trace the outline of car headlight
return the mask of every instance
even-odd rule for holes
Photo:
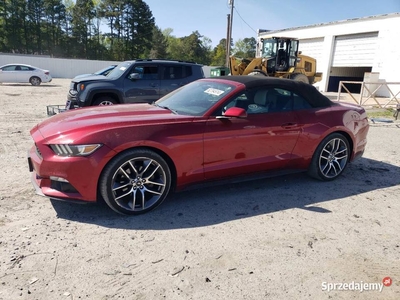
[[[56,155],[68,157],[69,156],[87,156],[91,154],[96,151],[96,150],[102,146],[101,144],[95,144],[79,145],[57,144],[56,144],[49,145]]]
[[[85,88],[85,84],[81,83],[77,85],[77,90],[79,91],[83,91]]]

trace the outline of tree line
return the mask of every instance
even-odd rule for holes
[[[167,28],[163,30],[156,25],[156,21],[149,6],[142,0],[70,0],[0,0],[0,52],[45,55],[61,58],[73,58],[99,60],[115,60],[119,61],[142,58],[151,58],[184,60],[193,61],[207,65],[221,66],[225,64],[226,46],[226,39],[222,38],[217,46],[212,47],[210,39],[196,31],[185,37],[174,37],[172,28]],[[256,41],[254,37],[239,40],[231,44],[231,53],[241,57],[255,57]]]

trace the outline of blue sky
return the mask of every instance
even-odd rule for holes
[[[234,42],[247,37],[257,37],[257,29],[264,29],[275,30],[316,24],[377,15],[400,12],[400,0],[297,0],[234,0],[233,23],[232,37]],[[157,26],[163,30],[167,28],[173,28],[172,35],[176,37],[184,37],[197,30],[200,34],[211,39],[213,46],[217,45],[222,38],[226,38],[227,26],[227,16],[230,12],[230,7],[227,0],[144,0],[152,11]]]

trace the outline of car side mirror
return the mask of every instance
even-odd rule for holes
[[[138,73],[131,73],[130,75],[129,73],[128,79],[133,80],[140,79],[140,74]]]
[[[219,119],[236,118],[246,118],[247,116],[247,111],[242,108],[236,107],[232,107],[228,109],[227,109],[225,113],[221,116],[218,116],[215,118]]]

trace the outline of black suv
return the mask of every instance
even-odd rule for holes
[[[137,59],[139,60],[126,61],[121,63],[106,76],[90,76],[82,78],[74,78],[71,82],[66,105],[66,109],[100,105],[109,105],[125,103],[151,103],[172,91],[188,83],[204,77],[202,65],[192,62],[165,60]]]

